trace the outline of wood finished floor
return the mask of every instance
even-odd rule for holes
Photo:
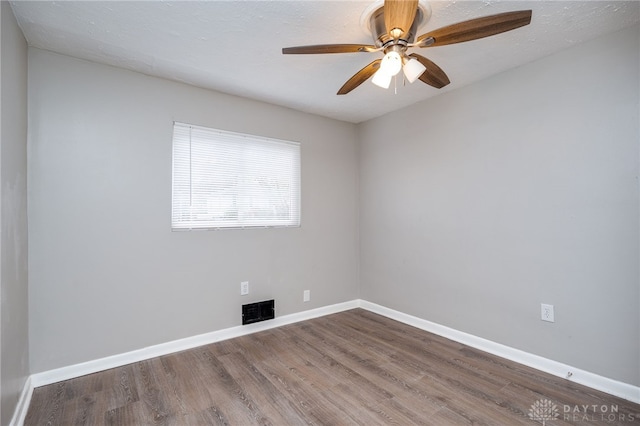
[[[305,425],[386,425],[390,424],[463,425],[528,425],[543,424],[530,418],[532,404],[547,399],[557,406],[559,418],[546,421],[547,426],[574,424],[640,425],[640,406],[471,348],[361,309],[347,311],[132,364],[35,389],[24,425]],[[564,413],[564,405],[571,408],[589,405],[587,411]],[[602,406],[609,410],[603,418]]]

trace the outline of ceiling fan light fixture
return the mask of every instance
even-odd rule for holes
[[[390,76],[394,76],[398,74],[402,68],[402,59],[399,53],[395,51],[391,51],[386,53],[381,63],[379,72],[382,72]]]
[[[380,64],[380,67],[377,72],[373,75],[372,83],[382,88],[387,89],[390,85],[392,78],[399,73],[402,68],[402,58],[398,52],[394,51],[390,51],[385,54]]]
[[[393,76],[384,72],[382,68],[381,68],[373,75],[372,82],[372,83],[384,89],[388,89],[390,85]]]
[[[421,63],[417,60],[412,58],[404,58],[403,61],[404,63],[402,68],[405,76],[410,83],[412,83],[416,80],[426,71],[426,67]]]

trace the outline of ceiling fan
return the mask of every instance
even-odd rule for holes
[[[418,0],[384,0],[384,4],[373,11],[370,16],[369,28],[374,38],[374,45],[350,44],[332,44],[301,46],[282,48],[283,54],[320,54],[331,53],[384,52],[384,57],[371,62],[350,78],[336,93],[342,95],[349,93],[373,75],[372,83],[387,89],[393,77],[402,70],[407,80],[412,83],[417,79],[435,88],[442,88],[450,83],[446,73],[436,64],[423,56],[413,53],[406,53],[411,48],[423,48],[457,43],[474,40],[506,32],[530,24],[532,10],[515,11],[497,14],[469,20],[446,26],[426,33],[416,38],[417,29],[424,20],[425,10]]]

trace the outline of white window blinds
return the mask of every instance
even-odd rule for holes
[[[296,143],[212,129],[175,122],[173,139],[172,222],[172,229],[195,229],[300,226],[300,144]]]

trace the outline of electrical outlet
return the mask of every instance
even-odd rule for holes
[[[310,301],[310,290],[304,290],[303,295],[303,302],[307,302]]]
[[[545,304],[541,304],[541,320],[549,322],[555,322],[554,317],[554,307],[553,305]]]
[[[249,294],[249,283],[248,281],[244,281],[242,282],[241,283],[241,295],[245,295]]]

